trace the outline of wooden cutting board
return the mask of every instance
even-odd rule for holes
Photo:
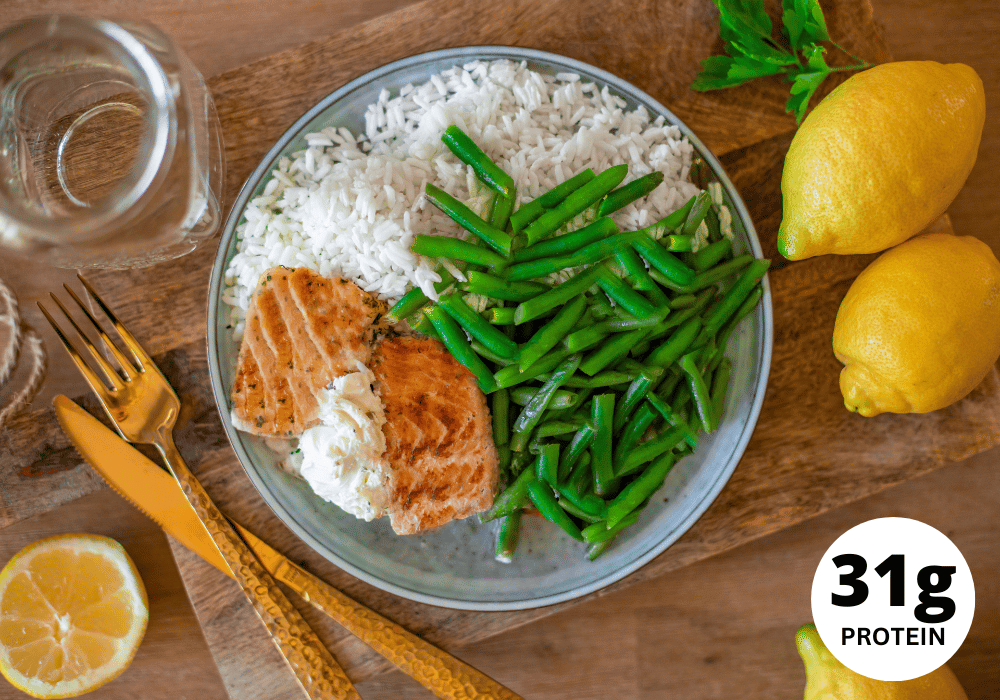
[[[223,125],[227,149],[229,202],[272,143],[310,106],[347,81],[390,61],[424,51],[454,46],[501,44],[550,50],[599,66],[639,86],[673,110],[719,156],[749,208],[766,254],[776,262],[770,275],[774,300],[775,344],[769,385],[758,427],[735,474],[713,505],[681,540],[639,572],[595,596],[633,584],[776,531],[997,444],[1000,433],[1000,383],[995,372],[969,397],[948,409],[924,416],[882,416],[868,421],[844,411],[837,385],[838,366],[829,345],[839,299],[873,256],[828,257],[784,265],[773,246],[782,204],[778,187],[782,160],[796,124],[783,110],[788,84],[777,79],[726,91],[697,94],[688,88],[702,58],[720,51],[716,10],[707,0],[617,2],[575,1],[483,3],[429,0],[330,37],[217,76],[210,81]],[[220,505],[293,558],[358,599],[450,650],[574,604],[529,611],[485,614],[449,610],[408,602],[355,580],[313,554],[274,518],[241,470],[227,442],[209,391],[204,341],[208,274],[216,251],[206,248],[185,258],[140,272],[91,274],[92,281],[152,353],[185,401],[177,440],[185,456]],[[234,584],[177,546],[178,565],[222,675],[234,698],[299,698],[299,692]],[[0,528],[103,487],[98,477],[82,465],[47,410],[19,417],[0,439]],[[842,0],[825,9],[831,33],[853,53],[883,61],[890,57],[865,1]],[[310,609],[303,611],[357,679],[383,670],[385,662]],[[79,400],[99,414],[89,395]],[[950,231],[947,218],[934,225]]]

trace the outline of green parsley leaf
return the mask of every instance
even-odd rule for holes
[[[760,62],[746,57],[742,57],[738,59],[727,56],[713,56],[702,60],[702,70],[696,78],[692,86],[695,90],[704,91],[734,86],[759,78],[782,73],[782,67],[772,63]]]
[[[866,69],[876,65],[854,57],[831,40],[819,0],[782,0],[782,24],[788,48],[774,38],[772,21],[766,10],[764,0],[712,0],[720,13],[720,35],[724,43],[725,56],[711,56],[702,61],[701,70],[692,84],[693,89],[703,91],[732,87],[760,78],[776,75],[787,75],[792,84],[786,110],[796,116],[797,122],[802,123],[810,101],[825,78],[834,70],[842,71]],[[828,66],[824,57],[826,49],[818,44],[824,40],[859,62],[855,65],[835,69]]]
[[[795,114],[798,124],[804,118],[809,102],[822,82],[829,74],[831,70],[827,64],[823,55],[827,51],[822,47],[813,45],[804,51],[807,59],[807,70],[797,73],[794,77],[790,91],[791,95],[786,105],[786,111]]]
[[[817,0],[783,0],[783,22],[790,44],[794,50],[803,50],[809,44],[814,44],[820,41],[825,41],[830,39],[827,29],[824,16]]]

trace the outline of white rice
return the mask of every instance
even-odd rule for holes
[[[415,234],[432,233],[465,237],[466,233],[422,196],[427,181],[480,208],[489,202],[470,169],[451,154],[440,138],[445,129],[455,123],[516,181],[520,203],[527,201],[589,167],[597,174],[611,165],[629,163],[629,180],[658,169],[666,178],[651,194],[613,215],[622,230],[633,230],[656,222],[698,192],[687,179],[694,149],[677,128],[649,115],[643,107],[630,111],[622,98],[573,74],[544,75],[510,60],[468,63],[433,76],[423,85],[407,85],[394,97],[384,90],[366,112],[364,136],[331,126],[306,137],[308,148],[280,159],[262,194],[249,202],[237,231],[237,252],[227,269],[223,299],[232,306],[231,323],[238,340],[251,296],[263,271],[274,266],[307,266],[325,276],[347,277],[391,304],[416,285],[436,299],[432,285],[441,279],[434,271],[440,261],[424,259],[408,250]]]

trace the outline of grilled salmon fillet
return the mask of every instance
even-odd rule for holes
[[[397,534],[413,534],[438,527],[454,519],[464,518],[488,509],[493,503],[499,476],[497,449],[493,442],[491,418],[485,399],[472,373],[452,357],[441,343],[432,339],[401,336],[384,340],[374,349],[370,367],[376,378],[375,391],[381,396],[387,422],[383,427],[386,443],[385,458],[390,466],[389,489],[389,514],[392,527]]]
[[[241,430],[263,436],[294,436],[319,423],[317,394],[334,379],[356,370],[357,362],[368,364],[374,337],[385,330],[383,319],[388,306],[346,279],[324,277],[309,269],[275,267],[263,274],[254,293],[247,316],[245,330],[238,358],[232,396],[234,425]]]

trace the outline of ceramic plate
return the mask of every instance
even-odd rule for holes
[[[725,415],[717,432],[703,441],[696,453],[679,462],[637,523],[626,531],[609,551],[592,563],[585,557],[585,548],[540,519],[527,519],[513,564],[499,563],[492,556],[496,523],[481,524],[473,517],[422,536],[395,536],[386,517],[366,524],[318,498],[304,482],[277,468],[275,456],[258,438],[235,430],[226,419],[230,414],[229,396],[238,349],[226,327],[229,312],[221,298],[226,268],[236,249],[236,228],[248,200],[260,194],[278,158],[304,148],[306,135],[332,123],[363,134],[365,109],[386,89],[393,93],[409,83],[424,83],[431,75],[472,60],[513,59],[544,73],[575,72],[623,97],[633,106],[644,105],[652,116],[660,115],[679,127],[710,166],[733,213],[738,253],[750,251],[760,258],[761,249],[744,205],[716,159],[685,124],[650,96],[609,73],[578,61],[545,52],[505,47],[470,47],[425,53],[390,64],[352,81],[329,95],[297,121],[270,150],[245,184],[226,223],[211,279],[208,334],[212,388],[230,440],[249,477],[279,518],[322,556],[371,585],[413,600],[458,609],[501,610],[530,608],[566,601],[595,591],[634,572],[673,544],[712,503],[738,464],[758,418],[769,371],[772,333],[771,297],[765,277],[763,301],[731,337],[732,380]]]

